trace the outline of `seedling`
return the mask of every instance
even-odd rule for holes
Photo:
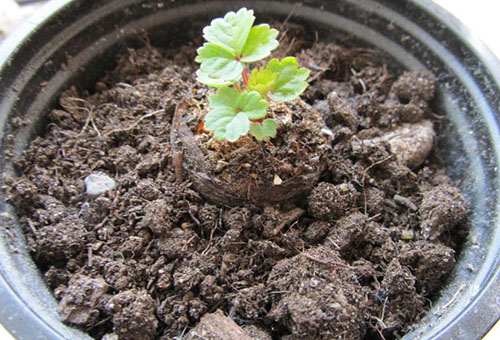
[[[215,138],[232,142],[249,133],[260,141],[266,141],[276,136],[277,125],[274,119],[267,117],[267,111],[270,101],[281,102],[290,101],[296,98],[306,89],[309,70],[301,67],[295,57],[287,57],[281,60],[273,59],[266,65],[252,70],[249,76],[247,71],[246,64],[253,63],[268,57],[279,45],[277,39],[278,31],[265,24],[253,26],[255,20],[254,11],[242,8],[236,12],[229,12],[222,18],[216,18],[203,31],[206,42],[197,51],[196,62],[200,63],[200,67],[196,74],[198,81],[209,86],[219,88],[217,92],[209,97],[209,112],[204,119],[204,129],[214,132]]]

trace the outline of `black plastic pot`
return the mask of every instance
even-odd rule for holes
[[[213,17],[244,6],[254,9],[260,20],[285,18],[304,23],[317,30],[324,39],[344,37],[356,38],[359,43],[372,45],[391,54],[401,67],[409,69],[429,69],[439,76],[439,94],[434,104],[437,112],[447,114],[447,127],[441,142],[446,148],[450,174],[461,183],[461,188],[470,201],[470,234],[447,286],[426,317],[405,339],[479,339],[500,316],[500,256],[499,180],[500,138],[498,120],[500,109],[500,62],[454,18],[429,1],[346,0],[326,1],[304,0],[300,6],[290,1],[114,0],[57,0],[50,3],[30,22],[4,42],[0,50],[0,102],[1,172],[13,172],[12,157],[7,156],[10,149],[16,157],[22,152],[32,137],[43,131],[45,113],[55,104],[58,93],[71,84],[88,88],[112,66],[112,57],[124,49],[127,44],[135,44],[143,31],[149,31],[153,44],[168,46],[177,45],[193,36]],[[18,339],[87,339],[86,335],[61,323],[56,311],[57,304],[31,259],[13,209],[0,193],[0,233],[0,321]],[[10,123],[13,117],[29,118],[33,124],[16,130]]]

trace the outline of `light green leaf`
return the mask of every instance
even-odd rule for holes
[[[270,69],[262,67],[259,69],[254,69],[248,79],[248,84],[247,89],[250,91],[255,91],[259,92],[262,96],[266,96],[269,91],[274,88],[275,81],[278,77],[278,73],[273,73]]]
[[[212,79],[219,79],[222,81],[232,81],[240,77],[244,67],[240,61],[236,60],[234,54],[229,50],[224,47],[211,43],[205,43],[202,47],[197,50],[198,55],[194,61],[201,63],[200,70]]]
[[[250,129],[250,134],[254,136],[257,140],[262,141],[268,141],[270,137],[275,138],[277,130],[277,125],[274,119],[268,118],[263,121],[262,123],[258,122],[252,122]]]
[[[212,109],[226,108],[229,107],[232,109],[236,110],[239,97],[241,93],[237,89],[233,88],[221,88],[218,92],[210,96],[209,101],[209,107]]]
[[[266,115],[268,106],[268,102],[256,91],[249,92],[244,92],[240,95],[237,106],[239,110],[245,113],[248,118],[253,120],[258,119],[264,118]]]
[[[222,87],[231,85],[240,80],[241,76],[237,79],[231,80],[213,78],[211,77],[206,73],[201,70],[196,71],[197,81],[200,81],[199,82],[209,86],[216,87]]]
[[[251,29],[243,49],[241,61],[247,63],[254,62],[265,58],[269,56],[272,51],[277,48],[279,44],[277,40],[278,31],[270,28],[268,24],[263,24],[256,26],[251,28]]]
[[[226,131],[226,140],[233,142],[237,140],[242,136],[247,134],[250,128],[250,122],[248,118],[244,112],[240,112],[227,124]]]
[[[210,112],[205,116],[205,129],[212,131],[217,139],[226,139],[230,141],[235,141],[249,132],[251,119],[259,119],[265,117],[268,106],[267,100],[266,102],[259,93],[254,91],[249,93],[245,92],[241,93],[236,89],[228,87],[222,87],[217,93],[210,96],[209,101]]]
[[[213,19],[210,25],[203,29],[204,37],[207,41],[224,47],[231,51],[236,56],[241,55],[242,52],[255,19],[253,10],[247,10],[246,8],[242,8],[236,12],[229,12],[222,18]]]
[[[277,73],[278,77],[275,82],[273,90],[267,96],[274,101],[289,101],[298,97],[306,89],[308,85],[306,81],[309,75],[309,70],[305,68],[300,68],[296,58],[292,57],[287,57],[280,61],[276,59],[271,60],[267,66],[273,73]]]

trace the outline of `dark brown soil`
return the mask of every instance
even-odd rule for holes
[[[328,144],[319,164],[317,158],[309,159],[309,166],[323,169],[319,182],[299,201],[270,204],[214,204],[196,190],[170,142],[170,126],[177,105],[184,101],[202,101],[208,91],[194,80],[196,43],[174,50],[160,50],[150,46],[131,50],[119,60],[116,68],[96,84],[95,94],[70,88],[60,97],[60,106],[50,113],[46,133],[33,141],[23,157],[16,162],[21,176],[5,178],[11,201],[17,206],[28,244],[35,259],[58,300],[63,322],[78,326],[98,339],[228,339],[228,333],[242,339],[395,339],[418,322],[440,290],[454,264],[463,234],[468,204],[446,173],[434,141],[440,120],[430,105],[436,86],[436,76],[426,72],[406,72],[398,76],[387,71],[388,59],[376,51],[321,43],[307,44],[308,38],[300,27],[291,25],[280,29],[288,34],[276,55],[296,54],[302,65],[312,69],[309,87],[299,105],[311,108],[296,114],[294,105],[287,107],[294,120],[276,139],[262,145],[245,139],[238,143],[216,142],[204,135],[196,137],[207,143],[204,161],[215,164],[228,155],[226,162],[241,167],[241,179],[253,178],[273,186],[277,174],[284,182],[307,158],[308,143],[298,145],[287,154],[295,128],[314,110],[327,125]],[[100,194],[88,194],[85,179],[92,174],[106,175],[116,181],[116,186]],[[272,167],[262,167],[256,160],[266,160],[273,153]],[[224,163],[218,174],[235,174]],[[306,139],[322,138],[306,132]]]

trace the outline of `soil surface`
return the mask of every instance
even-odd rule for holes
[[[177,105],[185,99],[202,101],[208,89],[196,83],[194,58],[199,41],[175,50],[163,50],[148,46],[129,50],[91,92],[69,89],[60,96],[60,106],[49,113],[50,122],[44,135],[33,140],[23,157],[15,161],[21,176],[5,178],[11,202],[16,205],[31,253],[58,301],[62,321],[79,327],[97,339],[228,339],[228,334],[239,339],[394,339],[404,334],[426,313],[454,265],[456,253],[464,237],[467,202],[448,176],[435,140],[442,118],[430,106],[436,87],[436,76],[426,72],[389,72],[390,60],[378,51],[316,42],[299,25],[280,26],[282,44],[275,56],[296,55],[302,65],[311,69],[310,84],[301,101],[288,107],[294,120],[285,133],[265,144],[215,142],[207,135],[194,135],[205,144],[204,161],[221,164],[213,152],[231,156],[221,166],[219,174],[233,175],[226,162],[241,167],[241,174],[274,185],[287,179],[299,163],[322,168],[320,177],[299,200],[270,204],[217,204],[204,198],[193,186],[188,173],[182,169],[183,157],[176,153],[170,142],[170,128]],[[307,143],[294,146],[287,134],[313,111],[326,123],[327,147],[319,166],[317,158],[307,160]],[[260,167],[255,160],[266,158],[271,151],[283,158],[273,160],[273,167]],[[306,134],[309,143],[320,137]],[[303,107],[295,114],[295,105]]]

